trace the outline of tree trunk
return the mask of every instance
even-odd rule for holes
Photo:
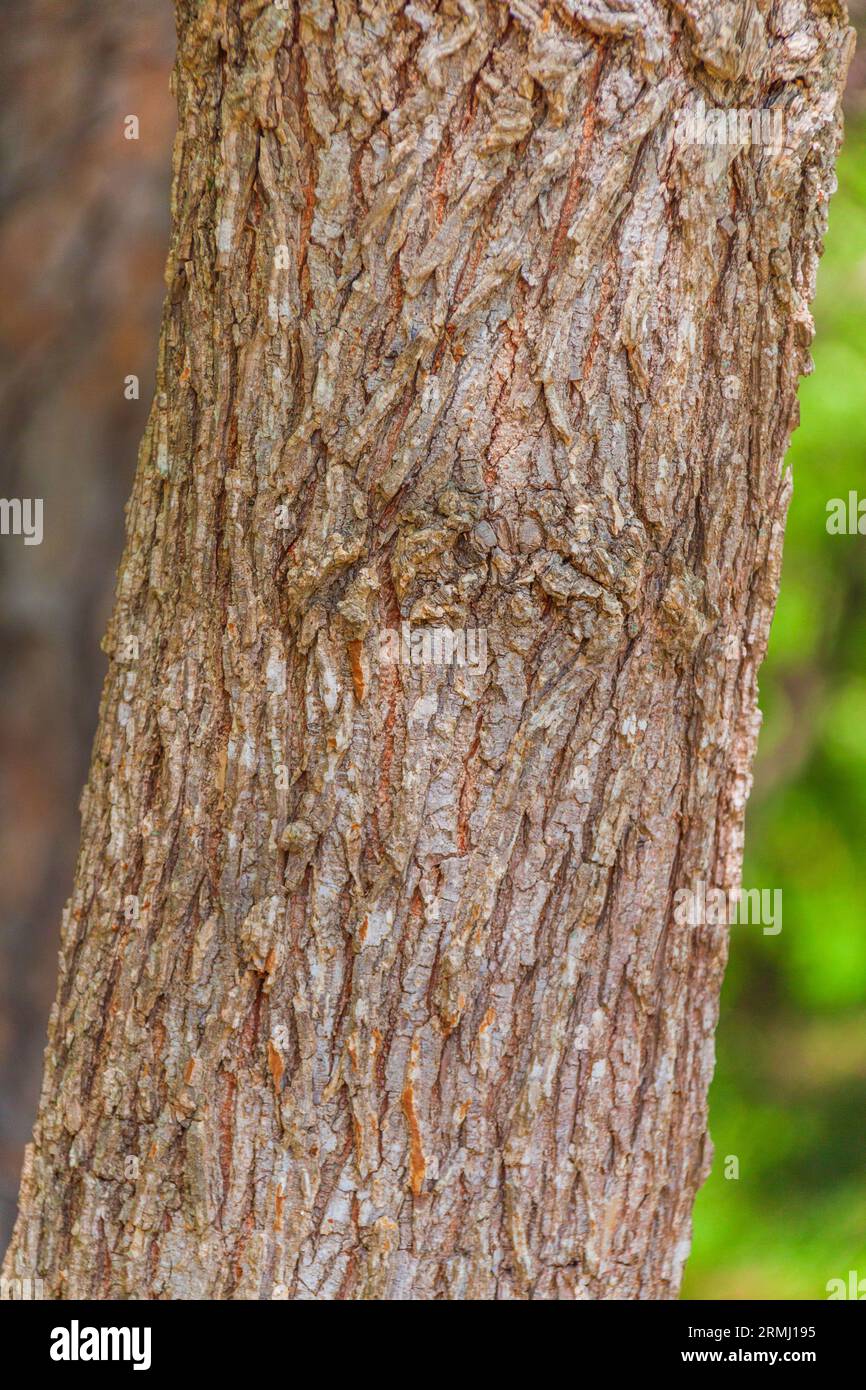
[[[756,679],[776,594],[788,482],[781,469],[812,329],[808,310],[831,186],[850,33],[837,0],[673,0],[442,3],[180,0],[173,226],[157,391],[133,492],[73,898],[65,916],[42,1099],[6,1275],[41,1276],[50,1297],[517,1299],[675,1298],[689,1242],[692,1200],[710,1165],[705,1110],[727,931],[676,924],[674,892],[697,881],[735,888],[756,727]],[[702,98],[707,110],[768,108],[785,122],[783,141],[707,143],[683,122]]]

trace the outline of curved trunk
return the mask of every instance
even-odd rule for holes
[[[838,136],[838,96],[851,42],[835,0],[791,0],[782,13],[746,3],[482,3],[196,3],[180,0],[173,229],[155,405],[138,464],[72,902],[66,915],[42,1102],[6,1273],[40,1275],[52,1297],[525,1299],[675,1297],[689,1243],[691,1202],[710,1164],[705,1115],[726,930],[678,925],[674,894],[697,881],[730,889],[738,884],[743,814],[757,725],[755,680],[775,598],[788,483],[781,470],[812,329],[808,311]],[[714,143],[713,108],[746,113]]]

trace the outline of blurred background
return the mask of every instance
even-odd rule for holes
[[[71,887],[78,836],[78,800],[85,778],[105,664],[99,645],[107,621],[123,539],[123,511],[151,398],[167,238],[173,102],[167,87],[174,49],[171,0],[3,0],[0,16],[0,80],[7,99],[0,123],[0,497],[48,497],[44,543],[0,546],[0,1251],[11,1233],[23,1145],[29,1137],[38,1097],[45,1026],[54,991],[60,913]],[[815,373],[801,387],[802,424],[789,453],[795,479],[780,603],[760,687],[765,718],[748,821],[744,885],[783,888],[783,932],[774,938],[734,927],[710,1111],[717,1160],[696,1206],[694,1245],[683,1294],[686,1298],[825,1298],[827,1281],[866,1267],[866,540],[826,534],[827,499],[866,492],[866,0],[856,0],[851,15],[863,36],[849,87],[847,132],[816,306]],[[139,140],[123,138],[127,115],[139,117]],[[126,399],[125,379],[139,377],[139,399]]]
[[[172,6],[168,0],[2,0],[0,7],[0,171],[0,496],[46,498],[44,544],[0,543],[0,1200],[0,1249],[5,1250],[14,1216],[23,1145],[29,1139],[39,1090],[46,1022],[56,983],[60,911],[70,893],[78,840],[78,804],[86,773],[106,661],[100,649],[123,542],[123,513],[152,394],[168,232],[170,156],[176,114],[168,85],[174,45]],[[124,117],[139,116],[139,140],[124,139]],[[125,377],[140,377],[139,400],[124,398]]]
[[[800,384],[801,425],[787,454],[794,478],[780,597],[760,683],[763,724],[746,827],[745,887],[780,887],[783,892],[783,931],[776,938],[735,926],[723,994],[715,1078],[710,1097],[710,1127],[715,1149],[714,1169],[696,1204],[693,1247],[683,1291],[684,1298],[826,1298],[827,1281],[856,1271],[866,1281],[866,537],[827,534],[827,501],[854,492],[866,500],[866,1],[849,6],[859,39],[846,99],[846,133],[813,310],[817,331],[812,353],[816,371]],[[739,1158],[739,1178],[725,1178],[725,1156]]]

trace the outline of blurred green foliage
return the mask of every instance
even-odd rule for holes
[[[715,1149],[714,1168],[696,1203],[693,1248],[683,1291],[684,1298],[824,1299],[827,1281],[856,1269],[866,1279],[866,537],[827,534],[825,509],[830,498],[866,497],[866,120],[849,121],[815,302],[814,374],[800,384],[801,422],[788,455],[795,477],[780,598],[760,687],[764,721],[747,824],[744,886],[783,890],[783,932],[765,937],[754,927],[734,927],[717,1044],[717,1068],[710,1099],[710,1127]],[[726,1155],[739,1157],[739,1179],[725,1178]]]

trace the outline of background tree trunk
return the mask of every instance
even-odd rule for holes
[[[156,396],[139,463],[107,652],[111,660],[83,813],[82,849],[64,931],[42,1099],[6,1273],[42,1277],[54,1297],[518,1298],[675,1297],[688,1245],[692,1199],[709,1165],[705,1104],[727,933],[673,922],[673,893],[697,880],[735,887],[757,718],[755,680],[775,599],[788,482],[781,469],[811,334],[809,309],[839,130],[838,100],[851,42],[836,0],[741,3],[472,3],[180,3],[173,227]],[[785,118],[782,146],[689,144],[676,127],[702,97],[707,107],[771,107]],[[383,636],[406,625],[486,635],[487,669],[384,660]]]
[[[5,0],[0,9],[0,147],[0,282],[8,288],[0,304],[0,498],[45,498],[45,537],[39,548],[0,536],[0,1133],[0,1249],[5,1250],[13,1228],[23,1147],[32,1129],[41,1078],[45,1026],[56,985],[56,923],[69,892],[79,834],[77,803],[87,770],[104,670],[98,647],[111,609],[113,578],[123,546],[123,507],[153,392],[155,349],[162,299],[160,282],[168,234],[168,190],[174,117],[167,87],[174,46],[172,12],[164,0],[115,5],[84,0]],[[141,139],[124,139],[124,116],[138,113]],[[124,398],[126,375],[140,377],[139,400]]]

